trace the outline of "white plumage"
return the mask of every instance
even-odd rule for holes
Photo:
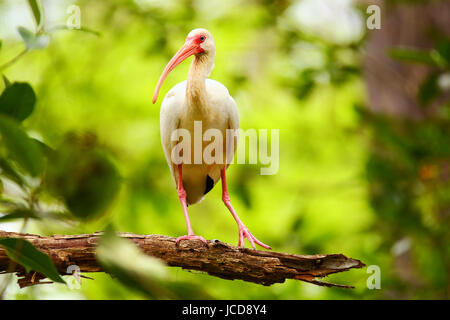
[[[237,215],[231,204],[227,188],[225,171],[236,150],[239,125],[238,111],[235,102],[224,85],[208,77],[214,66],[215,46],[211,33],[204,29],[195,29],[188,34],[185,44],[173,57],[164,70],[157,84],[153,98],[153,103],[156,102],[162,84],[167,76],[177,65],[190,56],[195,55],[189,71],[188,79],[174,86],[166,95],[161,105],[160,122],[161,140],[167,162],[176,185],[188,230],[188,235],[177,238],[177,243],[182,240],[200,240],[207,243],[203,237],[195,235],[191,226],[187,208],[187,204],[193,204],[201,200],[221,178],[222,182],[222,199],[238,224],[239,232],[239,240],[238,245],[244,245],[244,238],[248,238],[253,248],[255,248],[255,243],[269,249],[270,247],[261,242],[253,236]],[[201,155],[211,142],[194,135],[199,134],[194,130],[196,121],[201,123],[201,135],[209,129],[215,129],[221,132],[222,146],[221,160],[211,163],[205,162],[203,156],[200,163],[195,162],[195,148],[201,147]],[[191,156],[189,160],[182,163],[173,163],[172,158],[172,150],[181,141],[172,139],[172,134],[178,129],[188,130],[191,141],[189,150]],[[199,138],[201,139],[200,146],[193,141]],[[231,132],[226,130],[235,130]]]
[[[207,103],[210,107],[207,113],[203,114],[188,113],[189,107],[186,100],[186,81],[177,84],[169,91],[162,102],[160,114],[160,126],[161,140],[166,159],[169,165],[173,179],[177,185],[178,176],[176,166],[171,159],[171,152],[176,142],[171,141],[171,135],[174,130],[181,128],[189,130],[192,139],[194,136],[194,120],[198,120],[202,121],[202,129],[203,133],[211,128],[220,130],[225,141],[226,133],[226,129],[239,129],[239,121],[238,110],[235,101],[230,95],[226,87],[219,82],[211,79],[205,79],[206,89]],[[221,175],[220,171],[225,166],[221,164],[195,164],[192,158],[191,163],[183,165],[183,184],[187,194],[187,200],[188,204],[193,204],[201,200],[205,194],[206,186],[206,176],[211,177],[216,185]],[[235,141],[233,150],[227,150],[232,153],[227,155],[228,160],[233,157],[237,146],[237,141]],[[194,155],[194,143],[191,141],[191,155]],[[224,140],[224,156],[226,153],[227,149]],[[202,145],[204,147],[210,142],[206,142]]]

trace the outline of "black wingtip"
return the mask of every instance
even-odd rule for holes
[[[206,186],[204,194],[205,196],[214,186],[214,181],[208,174],[206,177]]]

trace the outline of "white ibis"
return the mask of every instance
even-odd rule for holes
[[[231,204],[226,181],[226,170],[229,162],[207,164],[203,161],[199,163],[187,163],[175,164],[171,157],[174,144],[170,137],[176,129],[186,129],[194,138],[194,121],[202,121],[202,130],[215,129],[222,131],[222,137],[226,137],[228,129],[239,129],[239,118],[236,104],[225,86],[218,82],[207,78],[214,67],[215,45],[212,35],[205,29],[195,29],[189,33],[183,46],[173,57],[164,69],[157,84],[153,97],[153,103],[155,103],[164,80],[173,69],[184,60],[193,55],[194,59],[189,70],[188,79],[174,86],[166,95],[161,105],[160,122],[161,140],[165,155],[178,191],[178,196],[181,203],[188,231],[187,235],[178,237],[176,241],[196,239],[203,241],[206,245],[206,239],[193,233],[187,209],[187,205],[198,203],[209,192],[218,181],[222,178],[222,199],[236,221],[239,229],[239,239],[238,246],[244,246],[244,239],[247,238],[255,249],[255,243],[267,249],[272,249],[257,239],[252,234],[239,218]],[[232,158],[236,150],[237,140],[232,151],[228,150],[227,159]],[[192,150],[195,144],[191,143]],[[205,147],[202,142],[201,148]]]

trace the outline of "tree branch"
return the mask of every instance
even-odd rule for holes
[[[175,238],[162,235],[139,235],[128,233],[119,233],[119,235],[132,241],[138,245],[142,251],[149,255],[159,258],[169,266],[180,267],[184,269],[201,271],[213,276],[230,280],[238,279],[268,286],[277,283],[282,283],[287,279],[294,279],[304,281],[322,286],[334,286],[346,288],[353,287],[323,282],[316,279],[354,268],[361,268],[366,265],[358,260],[347,257],[341,254],[295,255],[290,254],[241,248],[224,243],[218,240],[208,240],[208,247],[199,241],[183,241],[176,245]],[[6,238],[10,237],[23,238],[31,242],[35,247],[49,255],[59,272],[65,276],[70,265],[76,265],[80,272],[104,272],[96,259],[96,248],[101,232],[91,234],[73,235],[56,235],[49,237],[43,237],[38,235],[17,233],[0,231],[0,238]],[[16,265],[13,270],[9,269],[11,263],[4,249],[0,247],[0,273],[14,272],[20,277],[18,282],[21,287],[37,284],[45,277],[35,272],[26,273],[23,267]]]

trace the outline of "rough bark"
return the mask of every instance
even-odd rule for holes
[[[341,254],[295,255],[290,254],[241,248],[224,243],[218,240],[210,240],[207,247],[199,241],[183,241],[176,245],[175,238],[162,235],[139,235],[128,233],[119,233],[123,237],[129,239],[138,245],[142,251],[149,255],[159,258],[169,266],[180,267],[184,269],[202,271],[214,276],[231,280],[238,279],[268,286],[277,283],[281,283],[288,279],[295,279],[323,286],[334,286],[346,288],[353,287],[323,282],[316,279],[335,273],[346,271],[353,268],[361,268],[365,266],[361,261],[347,257]],[[92,272],[104,272],[96,260],[96,245],[102,232],[90,234],[74,235],[57,235],[46,237],[30,234],[24,234],[0,231],[0,238],[13,237],[23,238],[31,242],[35,247],[49,255],[59,272],[64,275],[72,264],[78,266],[81,273]],[[26,274],[24,269],[19,265],[12,264],[4,249],[0,247],[0,273],[15,272],[19,277],[18,283],[22,287],[41,283],[44,276],[33,272]]]

